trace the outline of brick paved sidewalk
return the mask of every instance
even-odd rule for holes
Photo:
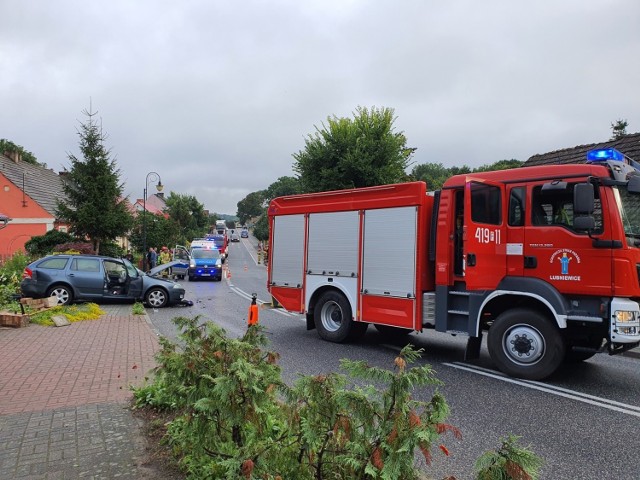
[[[142,385],[145,376],[154,365],[153,357],[159,348],[156,336],[144,316],[131,316],[131,305],[104,306],[106,314],[98,320],[78,322],[65,327],[45,327],[34,325],[18,329],[0,328],[0,479],[77,479],[144,478],[145,472],[138,462],[144,446],[140,444],[139,425],[126,406],[131,396],[129,385]]]

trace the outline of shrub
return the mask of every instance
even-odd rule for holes
[[[133,304],[132,309],[132,314],[135,315],[144,315],[146,311],[144,306],[141,302],[137,302]]]
[[[74,237],[68,233],[55,230],[51,230],[40,236],[35,236],[25,243],[25,248],[28,253],[35,257],[39,257],[44,256],[53,252],[54,247],[58,245],[74,241]]]
[[[55,253],[84,254],[94,254],[96,253],[91,243],[82,241],[76,241],[72,242],[56,245],[53,249],[54,254]]]
[[[8,304],[12,300],[12,296],[20,293],[20,285],[24,269],[30,262],[29,258],[24,252],[17,252],[11,257],[4,261],[0,266],[0,305]]]
[[[182,467],[191,478],[396,479],[416,479],[421,477],[415,465],[415,452],[421,453],[429,465],[434,451],[448,455],[448,449],[439,438],[448,433],[460,440],[461,434],[457,428],[444,422],[450,411],[445,399],[437,390],[439,383],[429,365],[408,368],[422,352],[409,345],[401,350],[391,371],[371,366],[362,361],[341,360],[341,368],[358,383],[351,382],[347,375],[334,373],[301,377],[291,388],[282,381],[276,353],[263,350],[266,340],[260,325],[250,326],[242,338],[229,339],[221,328],[211,323],[199,324],[199,318],[177,317],[173,321],[181,331],[178,344],[161,337],[161,348],[156,357],[158,364],[152,384],[133,390],[137,407],[150,407],[172,411],[176,414],[167,431],[167,440]],[[507,454],[511,462],[485,462],[481,465],[497,464],[507,480],[507,472],[528,473],[527,467],[513,468],[523,456]],[[427,402],[414,400],[412,393],[416,387],[433,387],[432,398]]]
[[[124,256],[126,252],[121,246],[115,243],[109,242],[104,242],[100,244],[100,255],[111,256],[109,257],[120,258]]]
[[[478,480],[507,480],[511,479],[534,480],[538,478],[539,471],[543,463],[542,459],[527,449],[518,445],[519,436],[510,435],[501,439],[502,445],[498,450],[485,452],[476,462],[475,466]]]

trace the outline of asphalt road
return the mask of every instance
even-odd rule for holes
[[[437,478],[453,475],[460,480],[473,478],[473,465],[480,453],[499,446],[501,437],[511,433],[520,436],[522,445],[527,445],[545,460],[541,479],[630,479],[640,479],[637,434],[640,428],[640,359],[601,354],[581,364],[565,366],[544,382],[534,382],[508,378],[495,370],[484,346],[480,359],[471,363],[462,362],[467,338],[428,332],[409,336],[410,341],[425,351],[420,362],[431,364],[444,385],[437,388],[445,395],[451,409],[449,423],[462,430],[463,439],[459,441],[450,436],[442,437],[450,453],[449,458],[434,451],[435,462],[424,470],[428,477]],[[175,339],[176,330],[170,319],[179,315],[200,315],[203,321],[212,321],[222,326],[230,336],[239,336],[244,332],[251,293],[256,292],[261,303],[271,300],[266,289],[266,269],[258,264],[253,239],[243,239],[238,243],[232,243],[227,264],[232,275],[221,282],[210,281],[182,282],[187,290],[187,298],[195,302],[193,307],[177,307],[148,311],[151,321],[160,334]],[[363,359],[371,364],[391,368],[394,357],[405,342],[392,344],[371,328],[361,342],[354,344],[334,344],[322,341],[315,331],[307,331],[302,316],[278,310],[260,309],[260,323],[265,326],[273,349],[281,355],[280,362],[285,380],[293,383],[299,374],[316,374],[339,370],[339,358]],[[427,401],[435,390],[428,388],[415,392],[416,397]]]

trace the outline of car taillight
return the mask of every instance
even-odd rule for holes
[[[25,268],[23,272],[23,274],[22,278],[25,279],[32,279],[33,273],[31,269],[27,268]]]

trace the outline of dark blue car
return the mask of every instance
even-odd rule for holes
[[[69,304],[75,301],[88,301],[99,302],[103,300],[115,300],[128,301],[137,300],[146,302],[149,307],[158,308],[184,301],[185,290],[181,285],[170,280],[147,275],[132,265],[128,260],[96,255],[70,255],[62,254],[44,257],[30,264],[25,268],[21,285],[22,294],[29,297],[40,298],[51,296],[57,297],[59,305]]]

